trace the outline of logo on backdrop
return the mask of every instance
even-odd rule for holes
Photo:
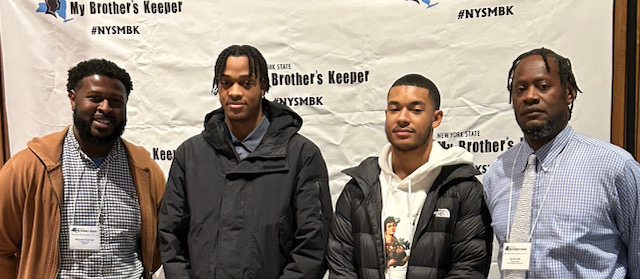
[[[481,130],[464,130],[462,131],[440,131],[435,134],[436,140],[443,148],[447,149],[455,146],[463,148],[474,154],[497,154],[499,155],[525,139],[523,137],[517,138],[511,138],[508,136],[498,139],[491,139],[481,135]],[[479,172],[484,174],[489,169],[489,164],[474,164],[474,166]]]
[[[269,79],[272,87],[282,86],[287,87],[335,86],[345,86],[362,84],[370,81],[370,70],[337,69],[321,70],[315,70],[311,72],[305,72],[295,71],[290,63],[267,64],[270,74]],[[323,106],[323,96],[293,96],[291,97],[275,97],[272,101],[284,104],[288,106]]]
[[[61,0],[45,0],[42,2],[38,3],[37,13],[42,13],[46,15],[50,15],[56,18],[61,18],[66,23],[74,18],[68,18],[68,14],[82,17],[86,15],[108,16],[115,15],[138,14],[173,14],[182,13],[183,9],[183,1],[177,1],[154,2],[146,0],[141,1],[137,0],[131,0],[128,2],[119,3],[115,1],[107,2],[92,1],[84,2]],[[141,33],[138,25],[95,25],[87,27],[91,35],[137,35]]]
[[[457,15],[457,19],[461,20],[462,19],[487,18],[491,17],[512,16],[514,15],[513,9],[513,5],[509,6],[503,6],[487,7],[467,9],[463,9],[459,10]]]
[[[53,16],[57,18],[58,16],[66,22],[71,20],[74,18],[67,18],[66,10],[67,4],[66,0],[45,0],[44,2],[38,3],[38,7],[36,12],[42,13]]]
[[[71,15],[83,16],[88,15],[111,15],[134,14],[175,14],[183,12],[183,1],[177,1],[153,2],[148,0],[140,1],[132,0],[128,2],[119,3],[115,1],[108,2],[92,1],[84,2],[61,0],[45,0],[42,2],[38,3],[37,13],[42,13],[62,18],[66,22],[74,18],[68,18],[67,12]]]
[[[408,1],[415,2],[419,4],[420,5],[426,5],[426,8],[430,8],[438,4],[439,2],[432,3],[432,1],[430,0],[405,0]]]

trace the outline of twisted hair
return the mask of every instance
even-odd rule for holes
[[[214,76],[212,88],[212,93],[217,96],[219,89],[218,85],[222,78],[223,77],[226,66],[227,59],[231,56],[235,57],[246,56],[249,61],[249,71],[252,77],[259,79],[260,88],[266,92],[268,92],[270,86],[268,78],[268,71],[266,61],[262,55],[255,47],[248,45],[232,45],[223,50],[218,57],[214,69]]]
[[[571,62],[568,58],[566,58],[547,48],[542,47],[540,48],[534,49],[524,53],[517,57],[513,62],[508,74],[507,87],[509,94],[509,103],[511,103],[511,95],[513,79],[516,68],[522,60],[529,56],[536,55],[542,56],[547,72],[550,72],[550,68],[548,58],[552,57],[558,67],[561,84],[565,89],[568,86],[571,91],[573,100],[569,107],[569,118],[570,120],[574,102],[578,92],[582,93],[578,86],[574,75],[572,71]]]
[[[128,97],[131,90],[133,90],[133,85],[130,76],[127,71],[110,61],[105,59],[98,59],[94,58],[89,60],[78,63],[77,65],[68,70],[68,74],[67,91],[77,90],[82,86],[81,82],[83,78],[97,74],[121,81],[125,87],[126,95]]]

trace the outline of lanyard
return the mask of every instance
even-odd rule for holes
[[[108,184],[106,179],[102,179],[101,183],[96,174],[96,181],[100,184],[101,188],[99,193],[97,194],[98,198],[99,205],[98,210],[98,214],[95,226],[99,226],[102,209],[104,205],[104,197],[106,190],[107,184]],[[70,216],[70,225],[75,225],[74,220],[75,222],[75,216],[77,211],[78,197],[80,191],[83,178],[86,172],[86,168],[83,168],[82,173],[81,173],[77,183],[78,187],[74,192],[73,201],[73,212]]]

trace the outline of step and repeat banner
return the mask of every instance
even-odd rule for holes
[[[383,130],[386,95],[391,83],[406,73],[420,73],[432,79],[441,90],[444,121],[434,134],[434,140],[445,146],[461,146],[475,154],[476,167],[483,173],[495,157],[523,138],[515,121],[506,88],[507,74],[512,62],[520,53],[542,46],[550,48],[572,60],[578,84],[585,92],[578,96],[571,124],[579,131],[609,141],[610,120],[612,1],[496,1],[424,0],[420,2],[395,0],[361,1],[208,1],[165,1],[9,0],[0,2],[0,17],[10,148],[12,155],[24,148],[29,140],[61,129],[72,122],[72,113],[66,90],[67,70],[79,62],[93,57],[110,59],[131,73],[134,85],[128,104],[128,122],[124,137],[148,149],[164,171],[168,172],[175,148],[187,138],[201,132],[204,115],[220,106],[218,97],[211,93],[214,62],[220,51],[231,44],[251,44],[260,49],[267,61],[272,88],[265,97],[291,107],[305,119],[301,132],[319,145],[326,159],[332,180],[334,201],[348,179],[339,172],[378,152],[387,141]]]
[[[167,174],[175,149],[186,139],[201,132],[205,114],[220,106],[218,97],[211,93],[214,62],[220,51],[232,44],[250,44],[260,49],[267,61],[272,89],[265,95],[268,99],[288,105],[304,118],[301,132],[319,146],[328,164],[334,204],[347,179],[340,171],[378,153],[387,140],[383,130],[386,95],[391,84],[399,77],[408,73],[420,73],[432,79],[441,90],[444,121],[434,132],[434,140],[445,146],[460,146],[474,153],[476,168],[484,173],[494,158],[522,139],[522,134],[515,121],[506,88],[507,74],[512,62],[520,53],[542,46],[550,48],[572,60],[578,84],[585,92],[578,96],[571,124],[578,131],[608,141],[610,136],[612,28],[612,1],[500,0],[476,1],[469,0],[285,1],[222,1],[200,0],[178,1],[136,0],[0,0],[0,18],[10,149],[12,155],[24,148],[31,138],[60,130],[72,122],[72,113],[66,90],[67,70],[79,62],[91,58],[107,58],[131,73],[134,85],[128,104],[128,121],[124,137],[150,151],[151,155]]]

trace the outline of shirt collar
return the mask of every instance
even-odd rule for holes
[[[542,168],[543,171],[547,171],[553,164],[555,160],[562,152],[568,144],[574,133],[574,131],[568,124],[559,134],[535,152],[537,160]],[[523,166],[522,172],[526,168],[528,156],[532,153],[535,153],[528,143],[522,148],[522,152],[520,154],[520,160]]]
[[[69,147],[78,152],[80,158],[85,161],[90,162],[95,165],[95,163],[81,148],[74,134],[73,129],[73,124],[68,130],[65,142],[69,143]],[[102,162],[103,164],[108,162],[112,160],[111,158],[118,155],[118,151],[122,149],[122,143],[119,137],[114,143],[110,149],[107,155]]]
[[[240,141],[238,140],[228,127],[230,138],[231,136],[232,143],[240,142],[243,146],[251,152],[253,152],[257,147],[266,133],[270,123],[269,119],[263,114],[259,124],[250,132],[244,140]]]

